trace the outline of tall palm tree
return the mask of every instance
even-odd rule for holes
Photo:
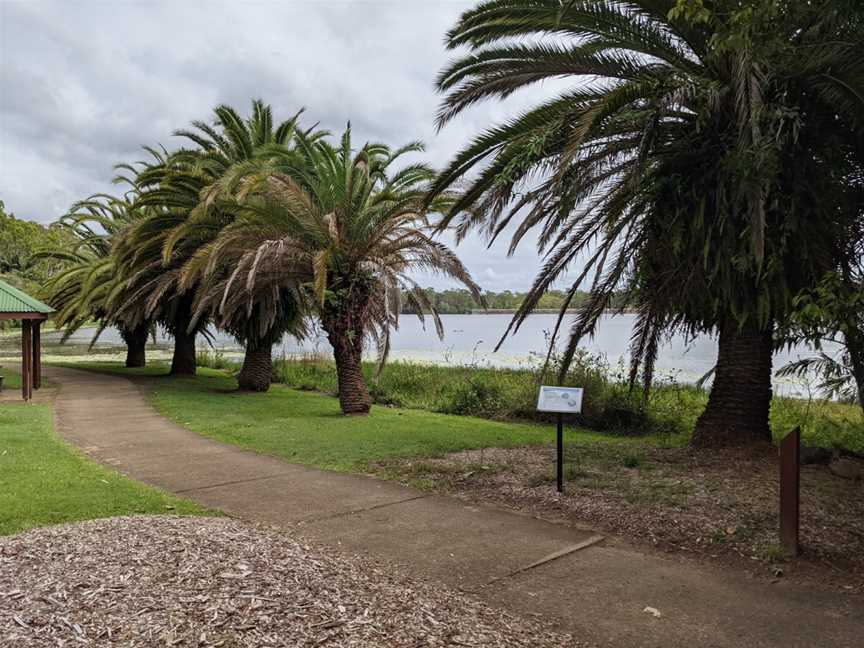
[[[85,324],[94,321],[99,323],[94,342],[107,326],[116,326],[127,347],[126,367],[144,367],[146,362],[145,346],[152,325],[147,319],[137,322],[128,321],[121,316],[113,316],[109,303],[110,293],[122,282],[112,250],[116,239],[140,217],[140,212],[133,209],[130,195],[120,198],[108,195],[96,195],[73,205],[69,212],[59,220],[58,226],[70,234],[63,241],[75,241],[71,248],[68,244],[38,252],[40,257],[53,259],[62,263],[64,267],[52,276],[44,287],[48,302],[56,309],[54,320],[58,327],[64,329],[64,340]]]
[[[237,285],[252,290],[291,286],[305,296],[306,305],[318,318],[333,349],[338,379],[340,403],[344,414],[366,414],[372,402],[361,367],[365,340],[372,338],[379,349],[379,371],[389,353],[391,328],[398,326],[403,289],[417,312],[431,314],[439,335],[444,335],[441,322],[424,292],[407,274],[416,270],[438,272],[453,277],[468,287],[478,301],[483,301],[479,289],[462,263],[447,247],[432,238],[427,212],[442,208],[447,195],[426,208],[424,198],[435,172],[423,164],[408,164],[397,170],[396,163],[406,153],[423,151],[417,142],[394,150],[383,144],[367,144],[354,151],[349,126],[336,147],[328,141],[300,135],[296,149],[277,151],[272,156],[239,166],[221,187],[243,206],[235,221],[224,228],[214,244],[213,253],[239,259],[225,289],[228,295]]]
[[[135,165],[122,165],[139,192],[134,206],[146,214],[119,237],[113,250],[123,282],[117,284],[108,298],[112,314],[136,325],[148,321],[156,321],[175,339],[170,374],[175,375],[194,375],[196,371],[196,338],[210,322],[204,318],[193,326],[192,315],[195,289],[184,290],[180,289],[180,269],[185,259],[192,255],[197,245],[207,241],[203,234],[199,241],[185,241],[185,246],[166,258],[163,254],[166,240],[173,228],[182,224],[196,204],[198,192],[203,185],[200,172],[166,151],[146,148],[152,159]]]
[[[432,196],[474,171],[470,186],[442,223],[456,222],[460,235],[480,226],[493,240],[512,226],[511,252],[532,231],[546,262],[507,332],[518,327],[553,283],[567,277],[572,283],[558,324],[576,293],[586,282],[592,296],[579,308],[566,349],[564,371],[582,337],[593,333],[616,292],[623,290],[641,306],[633,341],[633,359],[649,378],[662,332],[677,328],[721,333],[718,364],[709,403],[693,437],[698,446],[771,439],[768,425],[774,321],[785,316],[795,291],[821,274],[839,223],[813,200],[824,187],[824,166],[818,142],[821,130],[835,119],[846,128],[860,116],[862,69],[859,40],[835,38],[842,16],[827,4],[796,14],[795,3],[761,2],[743,13],[737,1],[704,2],[705,13],[694,19],[673,0],[489,0],[466,12],[448,35],[448,45],[471,50],[441,71],[437,82],[445,96],[439,116],[440,127],[480,100],[506,97],[523,88],[555,77],[573,80],[574,86],[505,124],[486,130],[459,154],[437,180]]]
[[[133,170],[136,182],[141,188],[140,203],[152,210],[152,217],[141,222],[129,233],[120,249],[127,272],[135,276],[140,287],[123,305],[124,310],[132,309],[162,321],[176,341],[171,374],[191,374],[195,372],[195,338],[213,320],[223,323],[246,347],[244,367],[240,374],[241,387],[260,391],[269,387],[270,374],[262,364],[263,350],[269,340],[278,340],[287,331],[296,328],[298,318],[261,318],[254,315],[262,311],[247,299],[243,311],[238,309],[219,315],[202,307],[215,305],[212,294],[202,288],[202,277],[189,269],[201,267],[189,262],[214,240],[220,230],[234,219],[234,206],[228,201],[216,199],[214,190],[223,174],[234,165],[253,159],[263,149],[288,147],[296,132],[300,113],[274,127],[271,108],[259,100],[255,100],[249,117],[245,120],[231,106],[221,105],[214,110],[214,125],[195,120],[192,129],[178,130],[174,134],[190,141],[195,148],[179,150],[170,154],[157,153],[155,162]],[[211,271],[210,283],[214,281],[213,273],[225,277],[225,264]],[[291,306],[285,313],[297,312]],[[206,199],[207,210],[200,208]]]

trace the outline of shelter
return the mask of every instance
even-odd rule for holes
[[[22,388],[22,395],[25,401],[31,399],[33,390],[41,387],[42,370],[41,365],[41,325],[54,310],[50,307],[7,283],[0,280],[0,320],[20,320],[22,325],[22,360],[21,364]]]

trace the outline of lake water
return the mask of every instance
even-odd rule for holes
[[[448,364],[475,364],[483,366],[518,367],[535,365],[544,357],[548,337],[555,325],[556,314],[540,314],[529,316],[518,332],[507,339],[498,352],[492,352],[512,317],[507,314],[442,315],[445,332],[444,340],[439,340],[431,321],[427,320],[425,330],[416,316],[401,316],[399,329],[392,336],[391,360],[408,360]],[[711,369],[716,361],[717,346],[715,337],[703,336],[688,341],[677,335],[662,346],[657,363],[658,377],[674,378],[681,382],[694,382]],[[583,342],[582,346],[592,353],[604,355],[610,364],[626,363],[634,316],[625,314],[604,317],[594,338]],[[323,335],[318,334],[301,343],[289,337],[273,348],[276,355],[310,352],[330,352],[330,347]],[[222,333],[213,333],[213,346],[229,355],[239,354],[241,349],[234,339]],[[804,346],[775,354],[775,370],[790,361],[811,355],[812,351]],[[801,395],[807,391],[802,382],[785,380],[775,380],[776,392],[791,395]],[[98,350],[104,351],[121,347],[123,343],[115,330],[106,330],[97,344]],[[71,338],[69,344],[77,346],[90,342],[93,330],[81,330]],[[170,340],[160,336],[157,340],[157,348],[166,351],[170,348]],[[60,334],[48,333],[43,337],[49,346],[55,346]],[[825,346],[828,352],[838,352],[839,346]],[[199,345],[206,347],[207,342],[199,338]]]

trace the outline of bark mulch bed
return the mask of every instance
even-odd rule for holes
[[[300,542],[270,528],[220,518],[125,517],[37,529],[12,537],[0,538],[0,647],[33,648],[44,646],[191,646],[202,647],[327,646],[412,647],[461,646],[581,646],[538,620],[515,618],[456,592],[405,578],[367,559],[338,555]]]
[[[631,442],[567,444],[566,491],[562,496],[555,491],[553,447],[532,447],[465,451],[437,459],[386,462],[375,466],[379,472],[427,490],[452,494],[467,501],[494,503],[560,523],[595,527],[616,534],[631,542],[690,557],[736,565],[757,575],[775,579],[786,577],[817,582],[845,592],[864,593],[864,484],[835,476],[824,466],[802,466],[801,517],[802,556],[789,561],[777,544],[778,470],[776,451],[757,454],[738,451],[695,452],[679,448],[664,448]]]

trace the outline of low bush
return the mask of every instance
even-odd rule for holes
[[[545,373],[538,370],[497,368],[473,366],[441,366],[421,363],[391,362],[377,379],[372,363],[364,365],[373,398],[377,404],[420,409],[499,420],[552,421],[553,416],[535,411],[539,385],[554,383],[554,362]],[[704,394],[700,404],[694,396],[702,393],[692,387],[667,384],[658,386],[646,403],[638,391],[631,392],[626,382],[612,373],[604,359],[581,352],[572,363],[564,384],[584,388],[583,412],[576,422],[594,429],[621,434],[682,434],[699,413],[682,417],[682,404],[699,409],[704,406]],[[274,374],[278,381],[294,388],[336,393],[337,385],[333,362],[317,354],[294,358],[282,358],[275,361]]]
[[[510,369],[475,366],[446,366],[398,361],[390,363],[377,379],[372,362],[364,365],[372,396],[377,404],[508,421],[554,421],[553,415],[537,413],[536,404],[539,385],[555,383],[557,357],[553,357],[545,374],[538,369]],[[584,388],[583,413],[576,422],[591,429],[621,435],[666,437],[671,445],[686,442],[707,401],[707,391],[696,386],[669,381],[656,381],[646,402],[639,388],[630,391],[624,367],[610,367],[604,358],[580,351],[572,362],[563,384]],[[864,453],[864,419],[860,407],[824,400],[774,397],[770,419],[776,437],[781,437],[797,425],[801,426],[804,439],[812,446]],[[277,381],[297,389],[337,393],[336,375],[332,360],[323,355],[307,355],[302,357],[277,359],[273,368]]]
[[[197,366],[215,369],[238,369],[240,363],[236,360],[227,357],[224,352],[218,349],[203,349],[196,352],[196,362]]]

